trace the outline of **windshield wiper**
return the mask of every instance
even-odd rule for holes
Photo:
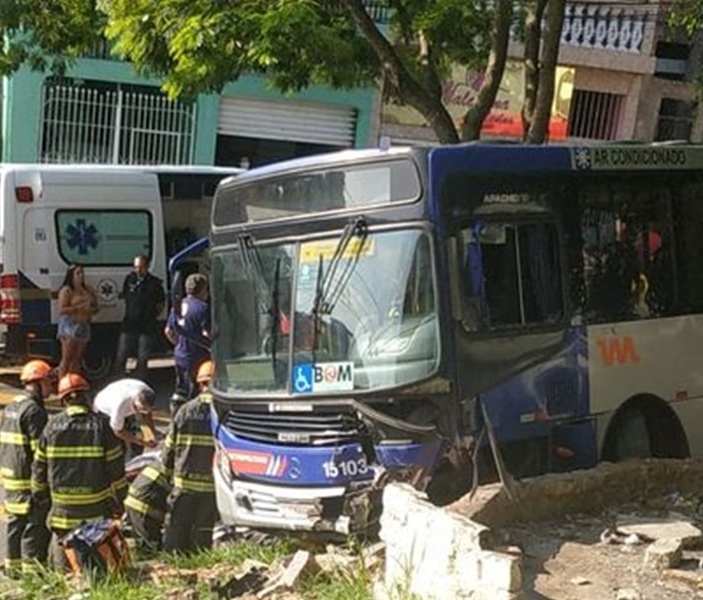
[[[322,315],[332,313],[357,264],[368,235],[368,227],[365,220],[361,217],[346,225],[329,263],[327,271],[323,273],[323,255],[320,253],[315,295],[311,311],[313,319],[313,338],[312,342],[313,362],[315,361],[315,353],[321,318]],[[349,258],[339,276],[335,278],[339,266],[351,242],[355,237],[359,240],[354,252]]]
[[[271,307],[268,302],[270,296],[270,292],[265,277],[261,257],[252,237],[249,235],[242,235],[238,237],[238,243],[243,266],[248,278],[252,284],[255,297],[260,307],[262,313],[270,313]]]
[[[274,376],[276,378],[277,360],[277,347],[280,322],[279,282],[280,278],[280,269],[281,259],[279,258],[275,262],[274,276],[271,301],[271,329],[270,333],[271,345],[271,352],[272,368]]]

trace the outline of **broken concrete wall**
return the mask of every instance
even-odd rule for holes
[[[384,491],[383,502],[384,506],[381,522],[381,537],[386,544],[385,575],[385,592],[389,599],[415,597],[425,600],[505,600],[515,597],[522,585],[520,557],[484,549],[485,538],[489,531],[486,527],[458,514],[431,505],[425,496],[406,484],[391,484]]]
[[[517,483],[512,490],[512,497],[499,485],[482,486],[472,500],[466,496],[445,509],[432,506],[424,495],[403,484],[391,484],[384,491],[381,536],[386,544],[385,593],[389,599],[415,597],[424,600],[499,600],[519,597],[522,587],[522,568],[520,555],[496,551],[490,528],[500,528],[517,521],[535,521],[560,517],[568,514],[598,512],[604,509],[676,492],[684,494],[703,490],[703,460],[646,459],[613,464],[603,463],[594,469],[542,476]]]
[[[498,484],[482,486],[472,500],[467,495],[449,507],[450,511],[492,528],[502,527],[518,521],[535,521],[559,517],[569,514],[598,512],[605,508],[641,501],[675,492],[684,494],[703,491],[703,460],[644,459],[615,463],[603,463],[592,469],[559,474],[551,474],[524,480],[516,484],[512,490],[513,500],[504,488]]]

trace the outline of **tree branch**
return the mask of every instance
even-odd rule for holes
[[[510,29],[513,11],[513,0],[498,0],[494,17],[491,47],[483,81],[475,102],[464,115],[461,134],[462,141],[479,139],[481,126],[493,106],[504,73],[507,57]]]
[[[526,141],[533,143],[542,143],[547,139],[555,86],[555,72],[558,60],[565,9],[565,0],[548,0],[546,32],[542,49],[539,79],[534,115],[527,134]]]
[[[541,27],[547,0],[536,0],[536,5],[528,7],[525,18],[524,67],[525,71],[524,100],[521,112],[523,127],[523,137],[525,138],[533,119],[539,82],[539,56],[542,34]]]
[[[459,137],[456,128],[448,112],[441,102],[441,95],[436,97],[416,80],[405,66],[391,45],[368,14],[363,4],[363,0],[342,0],[360,31],[378,57],[383,70],[385,83],[391,85],[393,96],[418,110],[425,118],[433,129],[441,143],[458,143]]]

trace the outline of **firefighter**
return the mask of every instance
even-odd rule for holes
[[[84,523],[113,517],[116,513],[122,511],[122,502],[127,490],[123,449],[120,440],[115,436],[106,417],[91,410],[91,397],[88,383],[80,374],[68,373],[59,380],[58,391],[59,400],[67,407],[49,422],[40,438],[32,469],[32,502],[38,506],[51,504],[48,514],[48,524],[54,535],[52,558],[55,567],[68,568],[62,546],[63,538],[75,528]]]
[[[30,360],[21,370],[20,378],[25,392],[15,397],[13,403],[5,407],[0,428],[0,466],[5,492],[4,507],[7,514],[5,571],[8,576],[16,577],[20,570],[30,570],[33,564],[46,562],[50,535],[45,523],[46,514],[30,506],[31,488],[31,466],[40,436],[47,422],[47,412],[43,401],[53,392],[54,378],[51,366],[43,360]]]
[[[214,441],[211,429],[211,412],[212,398],[208,388],[213,374],[213,363],[207,359],[198,369],[196,379],[200,389],[199,395],[182,406],[175,415],[166,438],[162,461],[173,482],[173,489],[169,502],[169,514],[164,535],[164,546],[166,550],[184,553],[211,547],[213,530],[217,515],[213,474]]]
[[[158,461],[143,468],[131,484],[124,504],[127,517],[131,525],[139,546],[148,551],[158,551],[162,544],[162,529],[164,524],[168,501],[168,497],[171,490],[171,483],[162,464]]]

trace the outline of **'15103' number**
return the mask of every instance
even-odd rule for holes
[[[336,462],[332,461],[328,461],[323,464],[324,473],[326,478],[331,479],[335,479],[340,476],[347,477],[353,477],[357,475],[365,475],[368,471],[368,465],[365,456],[357,459],[353,459]]]

